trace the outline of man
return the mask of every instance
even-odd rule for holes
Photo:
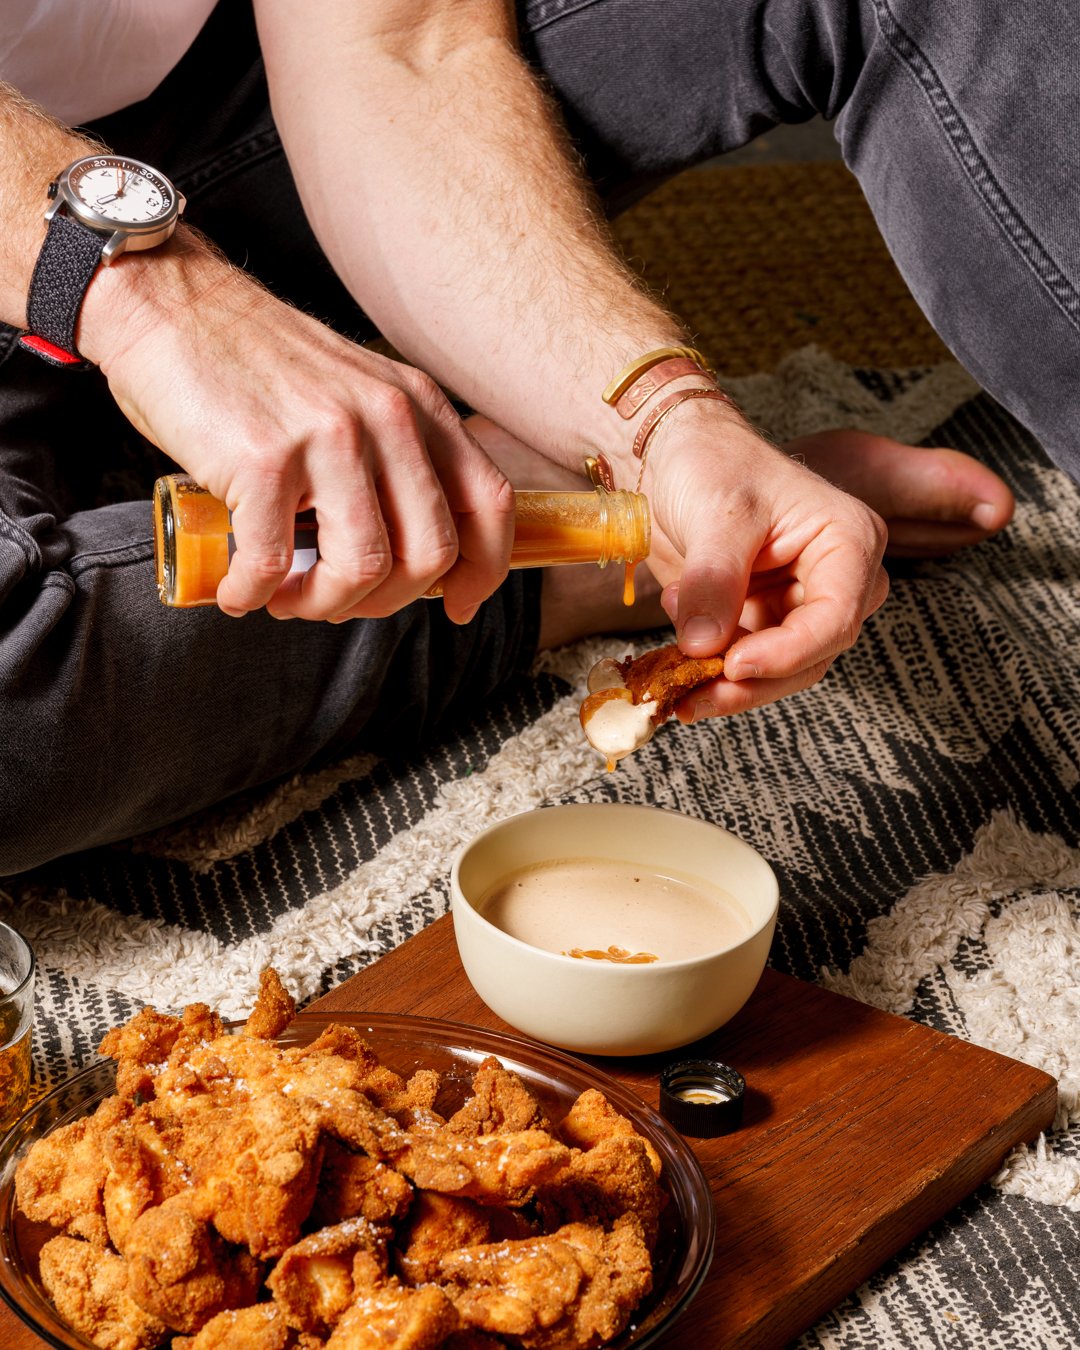
[[[874,55],[868,34],[807,26],[786,18],[793,45],[767,31],[761,88],[700,66],[730,17],[735,65],[748,38],[743,6],[614,0],[583,7],[548,0],[522,9],[523,33],[504,0],[327,0],[312,12],[286,0],[255,0],[221,0],[188,51],[137,102],[111,102],[98,77],[143,68],[153,44],[138,45],[130,22],[63,81],[63,22],[36,29],[74,121],[172,178],[189,197],[186,217],[249,271],[240,271],[184,222],[164,244],[96,268],[78,303],[72,346],[97,369],[76,372],[39,363],[17,343],[42,242],[46,186],[64,166],[98,149],[8,89],[0,103],[0,315],[12,328],[0,377],[0,507],[5,513],[0,699],[2,871],[152,827],[357,742],[382,750],[411,743],[529,661],[536,646],[621,624],[610,597],[594,589],[583,600],[553,571],[538,608],[536,578],[503,579],[512,526],[510,485],[497,464],[550,463],[554,482],[579,469],[585,448],[605,453],[621,486],[641,480],[654,508],[654,570],[683,650],[697,656],[727,650],[726,674],[687,715],[737,712],[811,685],[885,597],[883,513],[918,521],[916,547],[973,541],[1006,523],[1012,502],[1001,480],[962,455],[913,453],[876,438],[825,438],[800,447],[800,457],[867,500],[848,495],[766,441],[723,399],[686,398],[656,428],[643,461],[632,452],[642,418],[621,419],[599,396],[614,375],[647,352],[688,344],[679,323],[638,290],[612,251],[557,114],[528,58],[545,67],[610,199],[780,118],[810,115],[810,95],[794,103],[772,67],[799,83],[791,46],[807,71],[844,73],[824,111],[867,120],[857,84]],[[131,425],[232,507],[237,549],[214,612],[166,614],[151,593],[146,505],[87,506],[75,489],[115,446],[132,442]],[[318,512],[321,561],[301,578],[287,578],[294,513],[310,506]],[[363,331],[360,308],[419,369],[389,362],[340,335]],[[9,41],[0,73],[34,97],[18,70],[27,45]],[[437,386],[443,385],[490,420],[463,425]],[[446,617],[416,598],[442,577]],[[701,387],[701,372],[673,378],[665,394]],[[56,9],[24,0],[4,22]],[[813,46],[831,35],[848,51]],[[659,620],[655,600],[639,622]]]

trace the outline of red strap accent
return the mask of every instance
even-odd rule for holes
[[[85,364],[83,359],[50,342],[46,339],[34,333],[25,333],[19,336],[19,341],[22,346],[33,351],[37,354],[62,365],[81,365]]]

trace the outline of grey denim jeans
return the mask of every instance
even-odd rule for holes
[[[599,191],[613,212],[651,183],[747,141],[776,124],[829,117],[911,290],[945,341],[984,386],[1037,434],[1053,459],[1080,478],[1077,434],[1080,220],[1075,158],[1080,40],[1065,1],[887,0],[522,0],[519,15],[523,48],[554,90]],[[409,748],[476,704],[532,659],[539,617],[536,577],[513,576],[466,629],[448,624],[437,605],[420,602],[392,618],[339,625],[278,624],[259,613],[236,622],[210,610],[170,612],[159,605],[153,584],[148,481],[165,468],[115,409],[99,373],[54,370],[16,348],[10,330],[0,333],[0,875],[20,871],[58,855],[154,828],[336,752]],[[365,334],[365,321],[317,248],[294,193],[281,192],[283,156],[270,115],[248,0],[221,0],[194,47],[152,96],[93,127],[114,147],[163,167],[187,193],[189,218],[272,288],[354,336]]]

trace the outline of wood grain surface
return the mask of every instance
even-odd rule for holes
[[[769,970],[737,1019],[693,1047],[739,1068],[748,1082],[745,1117],[740,1131],[713,1141],[691,1141],[715,1195],[718,1237],[712,1267],[695,1301],[661,1340],[664,1350],[776,1350],[809,1326],[882,1264],[993,1174],[1014,1144],[1033,1138],[1053,1120],[1057,1085],[1048,1075],[1002,1056]],[[310,1006],[317,1011],[406,1013],[508,1030],[475,995],[458,961],[450,917],[445,917]],[[591,1063],[633,1088],[648,1105],[657,1106],[657,1076],[670,1055],[638,1059],[591,1059]],[[0,1345],[7,1350],[39,1350],[44,1343],[6,1308],[0,1308]]]

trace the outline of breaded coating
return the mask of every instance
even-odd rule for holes
[[[107,1168],[103,1197],[109,1239],[118,1252],[123,1254],[130,1228],[140,1214],[188,1188],[189,1175],[179,1156],[181,1125],[173,1116],[162,1112],[157,1102],[147,1102],[104,1132],[103,1153]]]
[[[454,1307],[441,1290],[431,1285],[419,1290],[408,1289],[392,1280],[359,1297],[343,1315],[326,1343],[326,1350],[434,1350],[459,1324]]]
[[[45,1243],[40,1252],[40,1274],[42,1283],[62,1318],[103,1350],[147,1350],[160,1344],[167,1333],[164,1324],[138,1306],[127,1292],[127,1274],[124,1261],[112,1252],[70,1237],[58,1236]]]
[[[536,1129],[552,1133],[552,1128],[540,1103],[517,1074],[505,1069],[495,1057],[489,1056],[480,1064],[473,1078],[473,1094],[447,1122],[449,1130],[470,1135],[514,1132]]]
[[[124,1255],[128,1270],[128,1290],[138,1305],[174,1330],[193,1334],[221,1311],[248,1306],[255,1301],[261,1284],[264,1266],[244,1248],[226,1243],[208,1222],[189,1212],[189,1196],[178,1196],[144,1212],[131,1226]]]
[[[601,1140],[589,1150],[575,1155],[569,1165],[538,1191],[537,1203],[547,1229],[574,1222],[597,1222],[607,1229],[623,1214],[635,1214],[640,1222],[644,1238],[650,1250],[655,1245],[664,1198],[643,1139],[635,1133],[610,1136]]]
[[[291,1048],[284,1053],[284,1060],[291,1072],[298,1070],[300,1079],[316,1090],[321,1066],[331,1068],[334,1074],[333,1085],[365,1092],[374,1103],[381,1106],[383,1099],[400,1094],[405,1088],[407,1080],[381,1064],[368,1042],[355,1029],[339,1024],[331,1024],[320,1033],[319,1037],[307,1046]]]
[[[407,1135],[404,1147],[393,1154],[392,1162],[420,1189],[470,1198],[480,1203],[516,1207],[527,1204],[538,1186],[550,1179],[570,1161],[570,1150],[542,1130],[533,1130],[468,1137],[445,1128],[437,1132]]]
[[[263,1303],[245,1308],[220,1313],[205,1325],[193,1338],[175,1337],[172,1342],[172,1350],[297,1350],[300,1342],[293,1330],[287,1325],[274,1303]]]
[[[451,1350],[589,1350],[617,1334],[652,1281],[648,1245],[656,1240],[662,1201],[657,1153],[599,1092],[583,1092],[557,1130],[524,1078],[491,1055],[470,1071],[471,1084],[425,1067],[405,1076],[379,1061],[371,1045],[352,1027],[330,1024],[307,1046],[276,1044],[295,1007],[274,971],[266,971],[244,1030],[225,1034],[219,1015],[197,1003],[173,1017],[146,1008],[102,1041],[102,1050],[117,1059],[119,1091],[91,1115],[36,1142],[16,1169],[16,1199],[22,1213],[61,1232],[41,1249],[42,1279],[62,1318],[105,1350]]]
[[[391,1234],[389,1229],[377,1227],[362,1219],[356,1218],[309,1235],[284,1252],[266,1280],[285,1321],[295,1329],[318,1335],[326,1335],[357,1296],[383,1282],[387,1273],[387,1243]]]
[[[568,1224],[549,1236],[464,1249],[444,1258],[442,1266],[446,1289],[466,1326],[515,1339],[526,1350],[587,1350],[617,1336],[627,1324],[631,1312],[652,1286],[651,1260],[637,1221],[631,1216],[623,1216],[609,1234],[597,1225]]]
[[[79,1236],[99,1247],[107,1245],[108,1237],[104,1203],[104,1191],[108,1169],[103,1143],[111,1128],[129,1114],[132,1108],[128,1102],[111,1096],[103,1101],[94,1114],[61,1127],[36,1141],[16,1169],[15,1188],[18,1206],[29,1219],[47,1224],[70,1235]]]
[[[117,1094],[123,1097],[152,1096],[157,1075],[178,1046],[193,1045],[221,1037],[224,1026],[219,1016],[204,1004],[193,1004],[185,1008],[179,1019],[145,1007],[126,1024],[107,1033],[99,1046],[99,1053],[117,1061]]]
[[[438,1281],[442,1256],[463,1246],[470,1246],[490,1242],[493,1236],[492,1215],[496,1212],[467,1199],[419,1190],[406,1224],[398,1236],[399,1266],[403,1278],[410,1286]]]
[[[578,1097],[558,1127],[558,1135],[569,1147],[587,1150],[607,1137],[632,1135],[642,1139],[655,1174],[659,1177],[662,1167],[660,1156],[652,1142],[638,1134],[630,1120],[619,1113],[598,1089],[586,1089]]]
[[[246,1037],[270,1041],[275,1040],[289,1025],[296,1015],[296,1000],[287,992],[276,970],[268,967],[260,973],[259,986],[255,1004],[242,1029],[242,1034]]]
[[[266,1093],[227,1109],[200,1114],[187,1122],[179,1156],[189,1170],[192,1186],[199,1194],[199,1208],[227,1241],[244,1245],[259,1259],[277,1257],[299,1238],[301,1226],[311,1208],[322,1163],[322,1149],[319,1125],[301,1105],[286,1097]]]
[[[362,1217],[375,1224],[389,1224],[404,1216],[411,1205],[414,1192],[409,1182],[397,1172],[363,1153],[355,1152],[330,1137],[324,1144],[324,1157],[314,1203],[309,1218],[310,1223],[319,1228],[331,1226],[353,1217]]]
[[[670,718],[679,702],[696,687],[715,680],[723,675],[723,657],[695,658],[685,656],[674,643],[644,653],[636,658],[629,656],[616,664],[635,703],[653,702],[657,706],[652,715],[654,722],[659,725]]]
[[[457,1248],[512,1238],[516,1239],[534,1235],[535,1227],[517,1210],[481,1205],[472,1200],[425,1191],[418,1191],[407,1221],[398,1231],[395,1243],[398,1254],[398,1267],[405,1282],[413,1286],[438,1281],[442,1257]]]

